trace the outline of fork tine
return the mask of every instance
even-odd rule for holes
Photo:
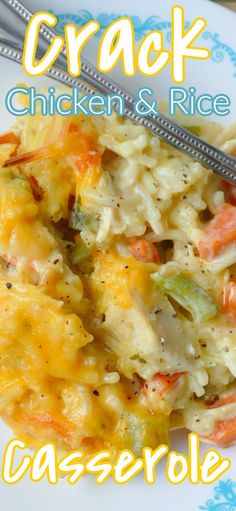
[[[123,98],[125,105],[125,116],[133,122],[141,125],[177,149],[187,154],[229,182],[236,184],[236,159],[230,156],[204,141],[180,126],[160,113],[144,116],[140,116],[134,112],[134,108],[135,98],[129,94],[117,84],[103,75],[82,58],[81,65],[82,70],[80,79],[71,77],[67,72],[66,49],[64,48],[57,61],[57,65],[52,67],[46,74],[56,80],[71,87],[78,87],[82,90],[91,95],[98,92],[104,95],[115,93]],[[17,0],[0,0],[0,3],[7,7],[8,13],[3,24],[3,29],[11,34],[11,13],[14,12],[14,21],[16,15],[27,24],[33,14],[21,3]],[[22,61],[22,51],[12,43],[7,44],[3,39],[0,49],[0,54],[19,63]],[[41,40],[41,50],[43,51],[45,47],[45,43],[50,43],[55,36],[54,32],[44,25],[40,28]]]

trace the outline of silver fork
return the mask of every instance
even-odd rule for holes
[[[90,95],[94,94],[98,92],[104,95],[112,93],[122,97],[125,105],[125,116],[133,122],[141,125],[177,149],[187,154],[232,184],[236,184],[236,159],[230,156],[199,138],[160,113],[143,116],[139,116],[134,110],[135,98],[110,79],[98,72],[96,68],[90,64],[83,58],[81,60],[81,74],[80,78],[75,78],[69,75],[67,71],[66,49],[64,47],[57,60],[57,62],[46,74],[57,81],[72,87],[77,87],[82,91]],[[26,27],[33,13],[28,10],[24,5],[17,0],[0,0],[0,29],[2,33],[0,37],[0,55],[21,64],[22,60],[22,50]],[[52,40],[55,36],[54,32],[44,25],[41,26],[38,48],[40,54],[43,54]]]

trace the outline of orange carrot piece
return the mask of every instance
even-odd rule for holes
[[[53,417],[46,413],[39,412],[32,415],[25,415],[26,424],[27,423],[33,426],[38,427],[45,429],[50,428],[57,434],[58,434],[64,438],[68,438],[72,435],[76,428],[75,424],[69,423],[65,417],[65,421]]]
[[[155,392],[159,394],[161,396],[167,392],[176,385],[180,377],[184,373],[177,373],[170,375],[165,374],[161,373],[157,373],[151,381],[146,381],[144,385],[144,394],[147,395],[149,391],[150,392]]]
[[[226,203],[219,210],[214,217],[210,222],[206,228],[202,237],[199,243],[199,249],[200,257],[205,260],[210,261],[215,257],[220,254],[223,250],[236,241],[236,207]]]
[[[236,283],[235,283],[231,281],[226,284],[225,285],[223,289],[223,302],[222,309],[225,314],[230,313],[234,315],[236,318]]]
[[[144,262],[150,262],[158,264],[160,261],[159,255],[156,247],[150,242],[146,240],[142,239],[140,240],[134,240],[129,243],[129,249],[134,257],[139,261]]]
[[[219,408],[219,407],[234,403],[236,402],[236,392],[233,393],[225,397],[219,397],[211,403],[207,403],[207,407],[210,409]]]
[[[236,439],[236,417],[232,418],[220,421],[217,424],[216,431],[212,434],[207,437],[203,437],[203,439],[220,447],[227,447],[235,443]]]

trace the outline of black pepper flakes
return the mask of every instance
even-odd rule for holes
[[[12,288],[12,284],[10,282],[6,282],[6,285],[7,289],[11,289]]]
[[[95,396],[99,396],[99,394],[98,390],[94,390],[93,393]]]

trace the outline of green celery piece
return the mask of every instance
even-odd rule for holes
[[[156,273],[151,275],[152,280],[156,283],[158,287],[164,294],[168,295],[172,298],[184,308],[192,315],[194,321],[198,323],[209,319],[217,315],[220,310],[214,301],[208,293],[194,282],[188,278],[181,274],[168,277],[162,277]]]
[[[78,264],[88,259],[91,255],[91,249],[88,248],[85,244],[81,244],[80,246],[75,245],[71,251],[71,256],[70,258],[72,263],[74,264]]]
[[[76,202],[71,213],[71,215],[69,223],[69,227],[79,231],[83,229],[89,224],[91,223],[91,217],[81,210],[80,204]]]
[[[78,268],[82,273],[86,274],[90,274],[94,271],[93,264],[91,258],[91,249],[87,247],[84,243],[79,246],[74,246],[69,253],[69,258],[71,263],[78,267]]]
[[[130,412],[124,417],[125,427],[125,444],[128,445],[132,452],[137,456],[142,456],[142,449],[147,446],[153,449],[157,448],[161,444],[169,445],[169,418],[162,414],[154,414],[152,415],[148,412],[141,416],[134,412]]]
[[[86,212],[81,209],[80,201],[79,200],[74,204],[69,221],[69,227],[76,230],[80,231],[88,227],[94,230],[94,229],[97,230],[99,222],[99,220],[98,215],[89,212],[89,213]]]

